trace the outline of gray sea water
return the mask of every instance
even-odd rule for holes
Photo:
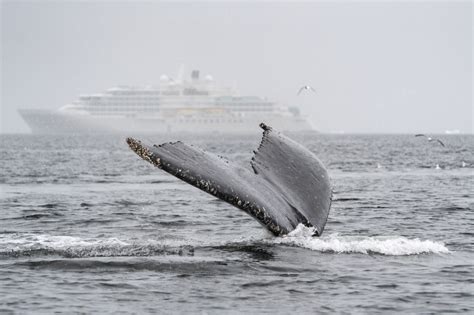
[[[334,200],[324,234],[319,238],[310,237],[306,228],[299,228],[288,236],[276,238],[245,213],[184,183],[138,158],[127,146],[123,136],[60,136],[0,135],[0,313],[225,313],[474,313],[474,136],[440,136],[446,147],[409,135],[294,135],[294,137],[317,155],[328,168],[334,187]],[[247,166],[261,139],[256,129],[256,137],[247,138],[214,136],[205,138],[180,137],[188,142]],[[179,137],[149,136],[140,138],[157,143],[175,140]]]

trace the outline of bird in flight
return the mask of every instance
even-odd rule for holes
[[[444,147],[445,147],[445,144],[439,139],[430,137],[424,134],[416,134],[415,137],[423,137],[428,138],[426,139],[430,142],[434,141],[439,143],[440,144]]]
[[[298,92],[297,95],[300,95],[302,91],[308,90],[310,91],[314,91],[312,92],[316,93],[316,91],[313,87],[306,85],[302,87],[301,87]]]

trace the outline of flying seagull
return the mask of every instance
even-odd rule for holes
[[[316,93],[316,91],[313,87],[306,85],[302,87],[301,87],[298,92],[297,95],[300,95],[302,91],[307,90],[314,91],[312,92]]]
[[[416,134],[415,137],[424,137],[428,139],[426,140],[430,141],[428,142],[435,141],[439,143],[444,147],[445,147],[445,145],[440,139],[434,138],[427,136],[424,134]]]

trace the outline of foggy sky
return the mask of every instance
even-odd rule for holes
[[[16,112],[18,108],[42,108],[55,109],[76,99],[79,94],[96,93],[118,84],[141,85],[158,83],[161,74],[176,76],[179,66],[184,63],[187,74],[193,69],[200,69],[203,75],[212,74],[216,81],[224,85],[236,84],[241,94],[264,96],[281,104],[300,107],[318,129],[325,132],[384,132],[409,133],[418,132],[441,133],[449,129],[458,129],[465,133],[473,133],[472,70],[472,2],[327,2],[295,3],[262,2],[256,3],[234,2],[148,2],[138,3],[111,1],[95,3],[87,2],[3,1],[1,8],[1,132],[28,132],[28,127]],[[315,86],[317,94],[295,95],[304,84]]]

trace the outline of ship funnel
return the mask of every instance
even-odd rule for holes
[[[199,80],[199,70],[193,70],[191,74],[192,81],[193,80]]]

